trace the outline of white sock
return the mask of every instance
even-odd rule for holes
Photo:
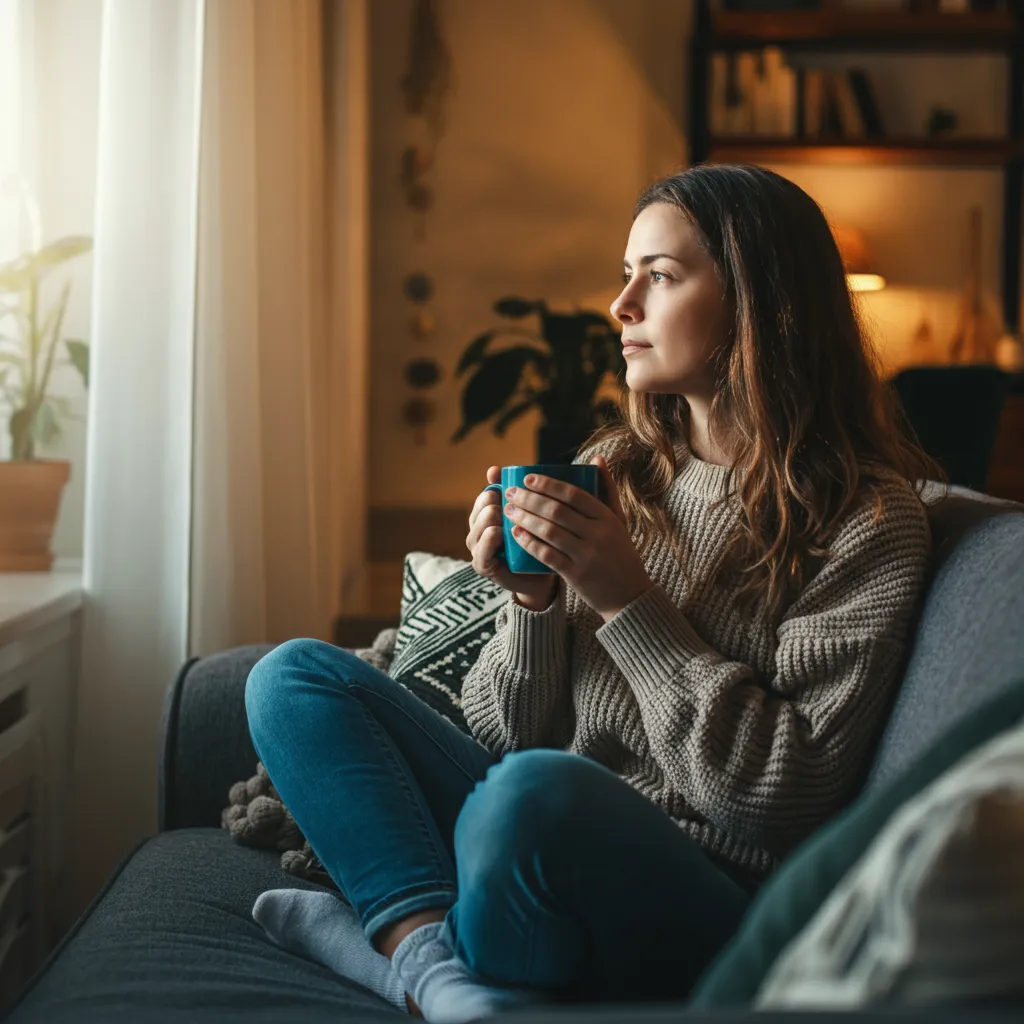
[[[454,952],[444,922],[435,922],[421,926],[402,939],[392,955],[392,967],[429,1024],[459,1024],[537,1001],[541,998],[539,994],[517,989],[490,986],[471,973]]]
[[[252,915],[276,944],[292,952],[326,966],[334,972],[362,985],[403,1011],[407,1011],[405,988],[387,958],[375,950],[365,935],[358,917],[353,909],[329,892],[297,889],[275,889],[260,894],[253,907]]]

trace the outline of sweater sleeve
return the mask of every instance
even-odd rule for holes
[[[498,757],[512,751],[545,746],[561,747],[567,743],[571,734],[572,716],[569,673],[569,640],[565,607],[564,584],[560,584],[555,599],[545,611],[535,612],[522,607],[511,597],[497,614],[495,635],[486,645],[464,680],[461,695],[462,709],[473,736]]]
[[[707,821],[780,857],[842,806],[850,796],[883,721],[891,691],[900,669],[930,556],[930,533],[924,508],[908,484],[884,485],[884,511],[876,524],[871,501],[851,515],[838,532],[822,567],[787,611],[777,630],[772,678],[759,678],[751,666],[723,657],[699,636],[689,620],[658,585],[647,591],[599,629],[597,636],[628,682],[637,701],[654,760],[672,788]]]

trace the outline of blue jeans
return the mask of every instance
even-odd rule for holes
[[[416,911],[443,909],[458,954],[471,969],[495,983],[546,991],[565,999],[675,999],[684,997],[706,964],[735,932],[751,898],[748,889],[717,865],[661,810],[609,770],[587,758],[548,748],[510,754],[500,760],[387,676],[346,651],[318,640],[300,639],[282,644],[259,661],[248,678],[245,696],[251,734],[259,758],[319,859],[358,913],[369,939]]]

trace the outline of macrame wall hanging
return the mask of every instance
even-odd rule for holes
[[[406,276],[403,285],[404,297],[410,305],[409,334],[417,346],[427,343],[435,336],[438,324],[430,306],[435,294],[434,280],[424,266],[422,247],[427,237],[428,216],[434,204],[435,194],[430,181],[435,165],[437,147],[444,130],[444,100],[452,84],[452,60],[441,33],[433,0],[416,0],[410,35],[408,67],[401,81],[406,111],[410,115],[413,139],[404,149],[401,158],[400,181],[413,218],[414,247],[420,268]],[[427,393],[441,381],[442,371],[437,359],[419,354],[404,366],[404,382],[416,392],[403,403],[402,418],[413,429],[416,443],[426,443],[426,428],[437,416],[436,404]]]

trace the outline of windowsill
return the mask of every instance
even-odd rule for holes
[[[0,573],[0,646],[79,609],[83,599],[81,571],[69,568],[50,572]]]

